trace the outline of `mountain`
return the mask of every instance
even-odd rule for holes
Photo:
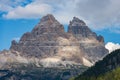
[[[80,46],[84,52],[84,57],[89,60],[93,63],[100,59],[106,54],[109,52],[105,49],[104,44],[104,39],[100,34],[98,37],[96,33],[91,31],[90,28],[89,29],[85,22],[81,20],[76,17],[74,17],[72,21],[71,20],[68,28],[68,32],[73,34],[77,39],[79,43]]]
[[[28,57],[32,57],[39,58],[44,64],[44,62],[49,64],[49,62],[51,62],[50,64],[54,63],[54,61],[59,62],[71,62],[75,64],[77,63],[82,64],[88,66],[90,66],[105,55],[106,55],[107,51],[104,46],[104,38],[101,36],[97,36],[96,33],[92,32],[86,25],[83,21],[75,17],[73,19],[70,23],[68,29],[68,33],[64,32],[64,28],[63,25],[58,22],[53,15],[49,14],[45,16],[44,16],[31,32],[28,32],[23,35],[18,43],[16,41],[12,41],[12,44],[10,48],[10,51],[13,53],[17,52],[20,53],[20,56]],[[47,66],[46,64],[45,66]]]
[[[65,68],[67,69],[63,68],[54,68],[56,67],[52,68],[39,67],[35,67],[37,66],[31,63],[30,64],[18,63],[14,63],[12,64],[7,64],[5,65],[9,65],[9,70],[8,68],[4,69],[6,68],[0,70],[0,80],[68,80],[69,78],[79,74],[80,73],[86,70],[86,67],[82,66],[78,69],[79,68]]]
[[[101,79],[103,80],[108,80],[109,78],[110,76],[108,75],[112,75],[113,78],[113,74],[115,74],[116,74],[117,70],[119,70],[120,64],[120,49],[119,49],[117,50],[116,50],[112,52],[104,58],[102,58],[104,59],[98,62],[93,66],[86,71],[84,72],[79,76],[74,79],[75,80],[100,80],[98,79],[102,77],[106,79]],[[118,80],[114,78],[115,79],[110,78],[112,80]],[[117,79],[118,77],[117,76],[118,74],[116,76]],[[114,73],[112,74],[110,73]]]
[[[68,27],[68,32],[65,32],[64,30],[64,26],[57,21],[53,15],[49,14],[45,16],[41,18],[40,22],[35,26],[31,32],[28,32],[24,33],[19,42],[13,40],[11,44],[10,50],[5,50],[1,52],[0,53],[0,68],[3,70],[9,70],[7,71],[8,73],[10,69],[10,72],[15,73],[14,77],[18,76],[15,74],[19,72],[21,76],[22,75],[27,74],[25,73],[23,74],[22,71],[24,72],[21,67],[22,67],[21,63],[22,65],[27,67],[32,64],[31,70],[36,71],[36,68],[39,68],[39,71],[43,72],[43,74],[46,71],[41,68],[49,69],[46,72],[51,73],[46,77],[50,77],[53,73],[55,68],[57,68],[56,73],[53,74],[56,75],[57,74],[62,75],[63,72],[64,74],[64,71],[68,70],[69,75],[67,75],[63,78],[63,80],[67,80],[68,78],[72,76],[77,75],[85,70],[86,70],[86,65],[87,67],[91,66],[97,61],[101,59],[106,55],[107,55],[108,51],[105,47],[104,42],[104,38],[101,36],[97,36],[97,34],[88,28],[88,27],[85,22],[81,20],[76,17],[75,16],[71,22],[70,20],[70,23]],[[53,77],[51,76],[50,80],[56,80],[56,76]],[[14,69],[14,68],[20,70],[17,72]],[[85,69],[82,68],[83,65]],[[61,69],[66,69],[62,71]],[[81,68],[83,69],[81,72]],[[29,75],[31,74],[33,73],[29,73]],[[76,70],[76,72],[73,71]],[[40,79],[42,78],[40,77],[39,77]],[[59,79],[61,79],[60,76]],[[26,70],[24,71],[27,72]]]

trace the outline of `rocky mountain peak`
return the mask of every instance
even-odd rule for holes
[[[47,14],[46,16],[42,17],[43,18],[39,21],[42,23],[42,22],[46,22],[46,21],[50,23],[56,22],[57,21],[53,15],[51,14]]]
[[[92,32],[85,23],[85,22],[75,17],[73,19],[70,23],[69,27],[68,32],[65,32],[64,29],[63,25],[58,22],[53,15],[49,14],[40,19],[42,20],[35,26],[31,32],[26,32],[21,38],[19,42],[17,42],[14,40],[13,40],[9,51],[0,52],[0,63],[4,63],[0,65],[1,68],[4,64],[5,66],[8,67],[10,70],[10,68],[9,64],[6,66],[5,64],[9,62],[11,66],[12,65],[15,63],[21,63],[27,65],[25,64],[31,65],[35,68],[34,66],[37,66],[37,71],[40,66],[42,70],[45,71],[44,73],[46,73],[52,72],[52,70],[46,72],[46,66],[47,67],[53,68],[54,74],[51,73],[53,76],[56,75],[58,80],[58,78],[59,77],[55,74],[58,73],[59,73],[57,70],[56,72],[56,68],[60,68],[60,72],[61,76],[62,75],[61,70],[64,71],[66,76],[64,76],[68,79],[59,79],[60,80],[68,80],[69,77],[68,76],[70,73],[70,77],[74,72],[71,73],[71,69],[76,72],[80,67],[81,67],[83,70],[82,65],[87,66],[91,66],[97,61],[104,57],[103,56],[107,54],[108,51],[106,50],[104,45],[100,42],[103,42],[104,44],[104,38],[101,36],[96,37],[96,33]],[[23,71],[25,70],[21,70],[22,75],[25,73],[27,73]],[[43,76],[41,77],[44,78],[48,78],[49,76],[45,74],[47,77]],[[40,72],[39,76],[41,76],[42,73],[44,72],[38,71]],[[26,80],[30,80],[30,78],[26,78]],[[62,70],[64,69],[68,69],[67,70],[67,71]],[[48,79],[41,79],[43,80],[47,80]],[[55,79],[49,79],[52,80],[57,80]],[[31,75],[32,77],[33,80],[33,75]],[[68,70],[69,68],[70,70],[69,72]],[[27,67],[27,68],[31,69],[28,67]],[[15,69],[14,69],[15,71],[17,70]],[[34,79],[37,80],[39,79]],[[75,67],[75,71],[74,69]]]
[[[70,23],[68,28],[68,32],[71,33],[77,37],[78,38],[85,37],[89,38],[87,37],[97,37],[96,33],[92,32],[93,31],[89,28],[88,27],[84,21],[79,19],[80,18],[74,17],[72,21]]]
[[[40,22],[38,23],[32,31],[32,33],[36,35],[36,34],[40,35],[38,34],[49,33],[58,33],[56,32],[61,33],[62,32],[63,33],[64,32],[64,28],[63,25],[58,22],[53,15],[49,14],[41,18]]]
[[[76,17],[74,17],[72,21],[70,23],[68,27],[68,33],[70,33],[74,35],[74,38],[75,36],[78,40],[80,45],[83,49],[85,51],[84,55],[85,54],[88,60],[91,56],[91,59],[89,60],[94,61],[98,60],[98,58],[100,59],[104,54],[108,52],[105,48],[104,45],[104,38],[101,36],[97,36],[97,34],[90,29],[86,24],[85,22]],[[98,55],[99,57],[97,57]]]
[[[23,35],[18,43],[14,41],[12,41],[12,44],[10,48],[11,51],[15,51],[19,52],[21,56],[29,57],[33,57],[38,58],[44,63],[48,63],[48,64],[55,61],[59,61],[61,63],[71,62],[71,61],[75,63],[81,64],[89,66],[93,64],[96,61],[103,57],[107,52],[107,51],[102,43],[101,45],[100,42],[102,42],[104,40],[102,36],[97,37],[96,34],[97,33],[92,32],[85,23],[85,22],[75,17],[74,17],[69,26],[68,32],[65,32],[64,29],[63,25],[58,22],[53,15],[49,14],[41,18],[40,23],[39,23],[35,26],[31,32],[28,32]]]
[[[99,35],[98,37],[97,34],[90,29],[83,20],[78,19],[80,18],[74,17],[73,18],[72,22],[71,20],[69,25],[68,28],[68,32],[73,34],[78,40],[82,40],[83,39],[84,41],[85,38],[94,39],[99,42],[104,43],[104,40],[103,36]]]
[[[82,26],[86,26],[86,23],[82,20],[78,19],[80,18],[74,17],[73,16],[73,20],[69,23],[73,26],[77,26],[76,25]]]

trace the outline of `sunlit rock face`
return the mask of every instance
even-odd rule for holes
[[[18,57],[14,58],[16,57],[13,58],[15,61],[22,62],[30,63],[31,62],[35,63],[35,65],[40,66],[42,65],[44,67],[66,67],[66,65],[81,65],[90,66],[100,59],[105,55],[106,55],[108,51],[105,49],[104,44],[104,38],[101,36],[97,36],[97,34],[91,31],[88,27],[85,22],[75,17],[73,19],[70,23],[68,27],[68,32],[65,32],[64,29],[63,25],[58,22],[53,15],[49,14],[45,16],[40,20],[40,21],[33,29],[31,32],[24,33],[20,40],[21,41],[17,42],[13,40],[9,51],[10,51],[11,54],[15,54],[13,55]],[[3,51],[2,54],[4,54]],[[22,61],[23,60],[25,61]]]
[[[14,45],[11,46],[11,49],[22,53],[22,55],[24,55],[30,57],[30,56],[33,57],[33,56],[38,57],[43,57],[55,54],[56,52],[54,51],[57,51],[58,42],[56,42],[58,37],[60,36],[64,37],[68,37],[69,36],[65,34],[63,26],[56,20],[55,19],[52,15],[49,15],[45,16],[42,18],[40,23],[38,23],[32,31],[33,32],[28,32],[23,35],[18,44]]]
[[[41,59],[42,59],[42,63],[44,59],[48,58],[47,61],[49,58],[50,57],[59,58],[61,62],[62,61],[73,61],[74,63],[78,62],[82,64],[83,63],[82,58],[83,53],[81,49],[78,48],[81,47],[77,44],[75,43],[78,43],[78,40],[71,34],[64,32],[64,28],[63,25],[58,22],[52,15],[48,14],[48,15],[43,17],[40,22],[40,23],[37,24],[34,29],[30,32],[25,33],[21,38],[18,44],[14,41],[13,40],[12,45],[10,49],[12,51],[17,51],[19,52],[21,56],[30,57],[35,57]]]
[[[71,20],[68,28],[68,33],[74,34],[73,35],[78,41],[79,46],[80,44],[80,50],[81,48],[84,52],[84,57],[90,61],[94,63],[95,62],[100,59],[106,54],[109,52],[105,49],[104,44],[104,39],[100,34],[98,37],[96,33],[91,31],[90,28],[89,29],[85,22],[75,17],[74,17],[72,21]]]

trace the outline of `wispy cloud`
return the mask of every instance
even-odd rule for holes
[[[13,40],[17,41],[18,43],[20,39],[20,37],[15,37],[17,38],[13,38]]]
[[[11,18],[14,19],[27,18],[25,19],[29,18],[27,19],[32,18],[40,18],[40,16],[42,16],[46,14],[46,13],[50,13],[52,9],[51,6],[50,6],[47,4],[41,3],[43,4],[39,3],[40,4],[36,3],[31,3],[25,6],[18,6],[10,11],[6,14],[3,15],[4,18],[11,19]]]
[[[120,26],[119,26],[115,28],[109,28],[109,30],[110,32],[120,34]]]
[[[68,24],[68,22],[73,18],[71,17],[76,16],[80,18],[81,19],[85,20],[90,27],[94,29],[103,29],[107,28],[116,27],[116,24],[120,25],[120,10],[119,6],[120,4],[120,0],[32,0],[32,2],[27,4],[24,6],[17,4],[20,3],[22,4],[25,1],[23,0],[24,1],[22,2],[16,2],[16,6],[14,7],[13,8],[9,1],[8,3],[6,3],[10,5],[5,6],[7,10],[6,10],[7,12],[8,13],[3,15],[4,18],[12,19],[25,18],[27,19],[32,18],[39,18],[44,15],[48,13],[54,14],[57,19],[64,24]],[[2,4],[1,2],[0,5]],[[18,0],[14,0],[16,1]]]

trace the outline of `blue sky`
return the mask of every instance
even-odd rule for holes
[[[24,33],[32,30],[34,26],[38,23],[39,20],[26,20],[20,19],[22,20],[0,20],[0,39],[1,37],[0,43],[1,47],[0,45],[0,50],[5,49],[9,49],[10,45],[11,45],[11,41],[14,40],[18,40]]]
[[[67,24],[68,26],[70,20],[72,20],[72,17],[76,16],[81,19],[84,20],[91,29],[98,34],[102,35],[105,39],[105,43],[110,42],[116,43],[120,43],[120,9],[119,4],[120,6],[120,1],[118,0],[95,0],[54,0],[1,0],[0,3],[0,50],[7,49],[9,49],[11,42],[13,39],[17,40],[26,32],[31,31],[34,27],[40,20],[41,17],[49,13],[54,15],[58,21],[67,27]]]

